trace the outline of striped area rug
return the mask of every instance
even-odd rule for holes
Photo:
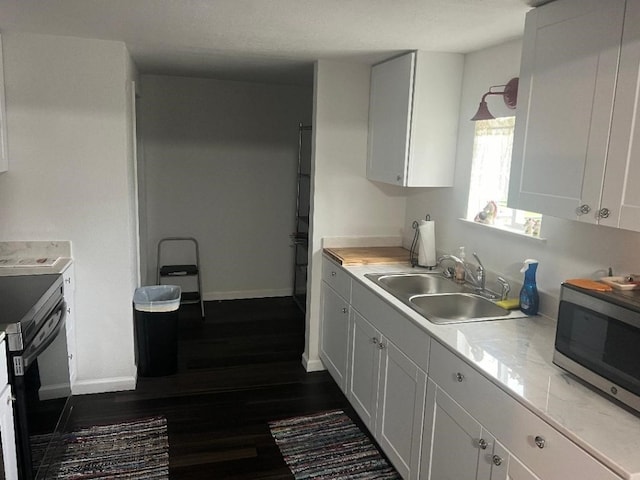
[[[324,480],[397,480],[402,480],[399,475],[380,453],[366,435],[341,410],[336,410],[305,416],[270,422],[269,427],[285,461],[297,480],[303,479]]]
[[[169,465],[167,423],[165,417],[153,417],[122,423],[90,427],[67,434],[63,437],[64,446],[60,457],[54,461],[44,478],[69,480],[90,479],[163,480],[169,479]]]

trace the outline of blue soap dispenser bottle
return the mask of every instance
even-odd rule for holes
[[[538,261],[534,259],[526,259],[521,270],[524,274],[524,283],[520,292],[520,310],[527,315],[535,315],[538,313],[539,305],[539,296],[536,284],[536,280],[535,276],[538,265]]]

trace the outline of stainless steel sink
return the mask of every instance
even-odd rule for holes
[[[490,300],[484,298],[477,295],[465,293],[455,293],[453,294],[425,295],[412,296],[409,300],[411,306],[433,323],[442,324],[505,318],[509,318],[510,311],[500,307]]]
[[[497,306],[493,301],[475,293],[471,287],[466,284],[459,284],[450,279],[446,278],[439,273],[399,273],[395,274],[365,274],[366,277],[433,323],[440,324],[483,321],[526,317],[520,310],[510,311]]]
[[[395,274],[391,275],[384,275],[377,277],[377,282],[385,287],[390,291],[406,295],[447,293],[455,293],[468,291],[464,286],[437,274]]]

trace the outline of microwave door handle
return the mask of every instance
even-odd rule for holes
[[[24,375],[24,371],[41,353],[45,351],[58,335],[65,323],[67,311],[66,302],[62,300],[51,314],[42,328],[48,328],[50,330],[44,339],[38,339],[38,335],[34,336],[34,341],[25,348],[22,355],[14,357],[14,364],[15,374],[19,376]],[[56,324],[52,326],[52,322]]]

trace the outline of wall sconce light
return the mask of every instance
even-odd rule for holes
[[[488,109],[486,101],[486,97],[490,95],[502,95],[506,106],[511,109],[515,109],[517,102],[518,85],[519,77],[514,77],[505,85],[491,86],[488,92],[483,95],[477,112],[471,119],[471,121],[486,120],[494,119],[495,118]],[[503,91],[493,91],[494,88],[499,88],[504,86]]]

